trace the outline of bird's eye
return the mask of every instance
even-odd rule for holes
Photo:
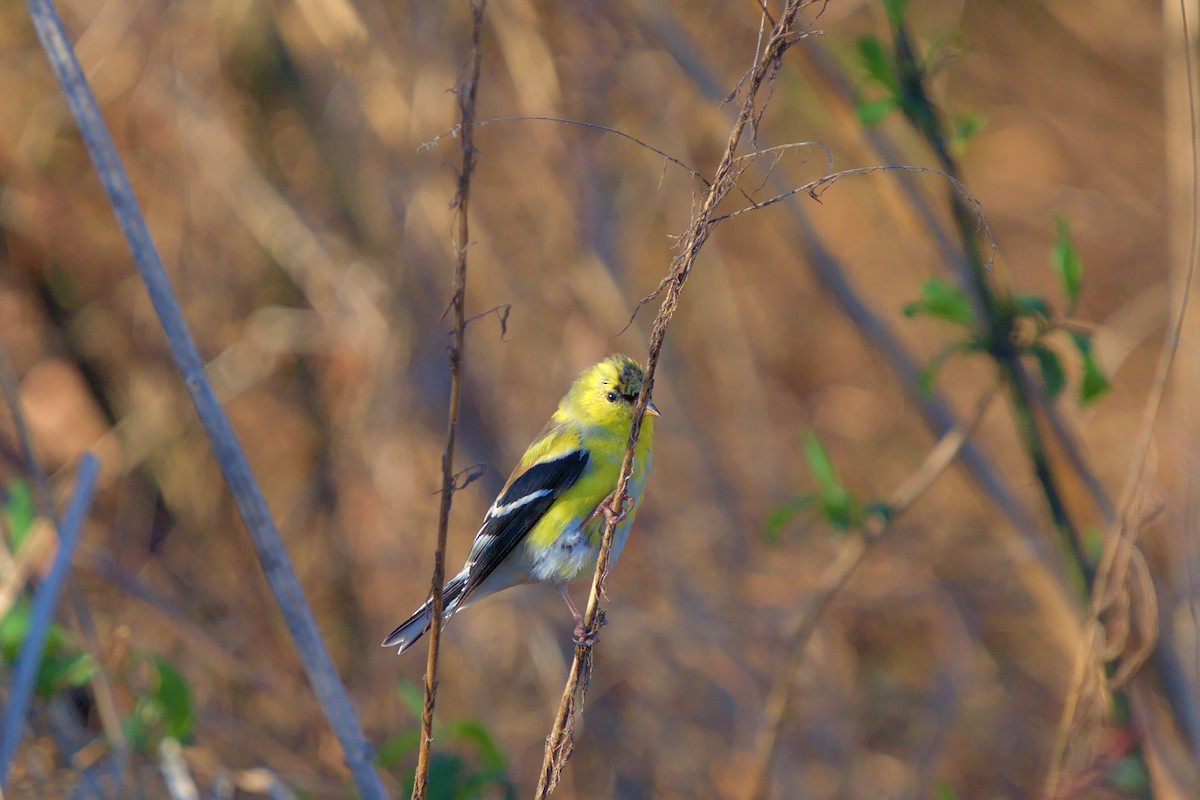
[[[610,391],[606,394],[606,399],[610,402],[616,402],[618,398],[617,393]]]

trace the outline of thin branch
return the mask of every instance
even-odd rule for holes
[[[224,476],[234,496],[259,559],[320,704],[343,749],[345,761],[364,800],[379,800],[387,796],[345,689],[333,665],[275,523],[241,445],[208,380],[198,352],[97,103],[72,48],[53,0],[27,0],[32,22],[65,97],[163,327],[171,352],[195,405]]]
[[[678,158],[624,131],[599,124],[566,118],[539,116],[511,116],[487,119],[473,123],[473,127],[479,129],[495,123],[510,122],[549,122],[582,127],[616,135],[654,153],[669,162],[678,166],[707,186],[711,185],[708,179],[700,172]],[[457,137],[462,134],[464,125],[460,123],[449,130],[421,144],[418,150],[425,150],[434,146],[446,137]]]
[[[617,515],[623,510],[644,414],[653,388],[654,378],[667,329],[677,309],[681,293],[701,250],[712,232],[715,209],[734,187],[737,174],[735,162],[736,152],[747,126],[756,112],[756,100],[763,85],[771,82],[780,68],[783,55],[798,39],[797,16],[806,3],[802,0],[788,0],[779,21],[772,29],[761,58],[751,73],[740,109],[704,202],[690,224],[664,283],[666,293],[652,328],[643,384],[636,407],[629,440],[611,506],[613,513],[605,525],[590,594],[583,620],[583,635],[576,647],[573,662],[546,746],[543,764],[535,797],[541,800],[553,792],[572,753],[577,716],[584,701],[590,679],[593,649],[603,618],[601,605]]]
[[[767,796],[780,735],[787,718],[794,678],[810,640],[832,600],[843,588],[871,550],[892,527],[896,519],[940,477],[960,454],[994,398],[998,387],[993,385],[979,400],[970,418],[957,424],[935,445],[915,472],[894,491],[887,504],[887,513],[873,515],[867,521],[860,534],[849,542],[826,570],[813,597],[788,638],[790,642],[788,653],[776,676],[765,705],[765,719],[753,749],[754,759],[746,794],[747,800],[764,800]]]
[[[865,302],[848,276],[846,270],[826,244],[802,207],[796,204],[786,204],[795,227],[799,254],[797,261],[807,266],[871,346],[878,350],[899,380],[910,401],[918,410],[927,428],[937,437],[943,435],[958,423],[949,404],[936,390],[926,390],[920,378],[921,368],[891,326]],[[981,490],[995,503],[1021,534],[1023,542],[1045,562],[1049,554],[1041,541],[1039,526],[986,454],[972,443],[967,443],[959,459]],[[712,74],[697,48],[689,41],[669,11],[660,10],[646,23],[669,51],[685,74],[710,102],[719,103],[723,96],[716,77]],[[937,224],[937,219],[910,173],[899,171],[891,173],[906,191],[912,205],[927,223],[941,250],[951,262],[960,261],[962,257]],[[798,52],[807,57],[814,53],[821,55],[821,64],[828,74],[839,79],[838,87],[848,89],[848,84],[835,69],[819,41],[809,38]],[[889,146],[885,149],[878,148],[886,161],[896,163],[898,150]],[[782,178],[775,174],[769,179],[779,194],[787,190]]]
[[[438,660],[444,608],[445,554],[450,512],[458,481],[453,465],[460,404],[466,324],[465,309],[469,237],[469,213],[470,183],[476,160],[474,137],[477,92],[482,61],[481,38],[487,0],[481,0],[477,6],[472,6],[472,43],[465,74],[456,90],[460,115],[461,166],[458,172],[457,190],[452,206],[456,211],[458,227],[456,247],[457,255],[450,308],[453,312],[455,324],[449,355],[451,380],[445,448],[442,460],[442,485],[434,566],[431,583],[432,615],[429,637],[421,731],[412,800],[424,800],[427,794],[437,687]],[[508,317],[505,311],[500,321],[503,328]]]
[[[12,761],[22,737],[28,705],[33,693],[39,666],[62,587],[69,571],[72,557],[89,510],[100,466],[99,461],[89,452],[81,459],[73,494],[64,516],[58,527],[58,548],[54,562],[45,580],[40,583],[34,595],[27,633],[14,666],[4,717],[0,727],[0,796],[6,785]]]

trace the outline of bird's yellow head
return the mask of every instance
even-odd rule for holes
[[[581,373],[560,403],[556,416],[586,421],[591,424],[616,432],[629,432],[645,373],[638,362],[626,355],[614,354]],[[649,434],[653,424],[652,417],[660,415],[652,402],[648,405],[642,431]]]

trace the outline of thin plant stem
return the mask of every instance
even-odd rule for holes
[[[472,43],[464,78],[456,89],[460,116],[459,134],[461,150],[461,164],[453,207],[456,211],[458,229],[456,246],[457,258],[454,272],[453,293],[448,310],[452,311],[455,323],[449,354],[451,381],[445,447],[442,459],[442,481],[437,537],[431,586],[432,613],[424,687],[424,698],[417,767],[415,771],[412,800],[423,800],[427,795],[437,688],[438,661],[444,609],[445,557],[449,520],[456,480],[453,464],[459,415],[466,322],[465,309],[469,238],[469,212],[470,182],[475,163],[474,135],[477,93],[482,57],[480,44],[486,0],[472,6]]]
[[[593,649],[603,619],[602,602],[616,520],[624,506],[643,418],[653,388],[654,378],[668,327],[677,309],[682,291],[701,251],[714,228],[715,208],[735,187],[739,171],[736,153],[747,127],[755,128],[763,110],[757,103],[760,89],[772,82],[780,67],[784,53],[804,35],[797,21],[800,10],[809,4],[801,0],[789,0],[762,48],[756,50],[754,65],[742,83],[742,99],[737,117],[704,201],[681,240],[678,253],[657,292],[666,292],[652,327],[643,383],[636,407],[628,443],[611,506],[612,513],[605,524],[590,593],[582,623],[583,634],[577,641],[573,661],[547,742],[535,797],[542,800],[554,791],[572,754],[577,717],[585,700],[591,673]]]

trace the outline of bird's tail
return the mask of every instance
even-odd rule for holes
[[[383,647],[398,647],[397,654],[402,653],[418,640],[431,627],[433,614],[432,599],[428,600],[390,634],[382,643]],[[443,621],[448,620],[453,613],[462,607],[463,596],[466,585],[466,573],[461,573],[446,583],[443,593]]]

